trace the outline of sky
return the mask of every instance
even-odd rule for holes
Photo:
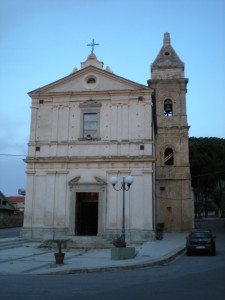
[[[27,93],[64,77],[70,74],[75,66],[80,70],[80,63],[85,61],[91,50],[87,45],[94,39],[100,45],[95,47],[95,53],[98,59],[104,62],[104,67],[109,66],[114,74],[145,85],[150,77],[150,65],[154,61],[162,46],[164,33],[169,31],[172,46],[180,58],[185,64],[185,77],[189,79],[187,97],[187,107],[188,123],[190,127],[189,136],[202,137],[214,137],[225,138],[225,0],[93,0],[0,0],[0,85],[1,91],[0,138],[0,190],[7,196],[17,196],[19,188],[26,189],[26,163],[22,160],[26,157],[29,139],[31,106],[31,100]]]

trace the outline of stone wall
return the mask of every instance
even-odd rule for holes
[[[21,227],[23,224],[23,215],[21,214],[13,215],[15,214],[10,214],[7,212],[1,211],[0,214],[0,228],[6,228],[17,227]]]

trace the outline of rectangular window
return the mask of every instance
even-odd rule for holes
[[[83,118],[83,137],[86,138],[97,138],[97,126],[98,126],[97,122],[98,118],[97,117],[97,113],[84,113]]]

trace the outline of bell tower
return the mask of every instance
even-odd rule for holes
[[[180,59],[171,45],[169,33],[165,33],[162,47],[157,57],[151,66],[151,78],[148,82],[149,87],[154,89],[154,99],[155,123],[155,143],[156,165],[156,223],[162,222],[165,223],[165,230],[170,231],[189,231],[192,227],[192,199],[191,180],[189,164],[188,133],[188,129],[186,109],[186,88],[188,81],[184,76],[184,64]]]

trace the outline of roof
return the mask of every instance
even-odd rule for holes
[[[25,197],[23,196],[8,196],[10,197],[6,197],[7,201],[11,203],[24,203],[25,201]]]
[[[0,210],[9,211],[14,211],[15,209],[13,205],[8,201],[4,194],[0,191]],[[6,203],[4,204],[3,205],[3,200]]]
[[[180,68],[184,69],[184,64],[179,57],[171,45],[170,40],[170,35],[167,31],[164,35],[163,45],[158,55],[153,63],[152,62],[151,68],[152,72],[154,69],[159,69],[176,68]]]
[[[151,82],[154,82],[154,80],[178,80],[183,79],[188,80],[184,78],[184,64],[179,57],[173,48],[170,43],[170,35],[167,31],[164,35],[163,45],[158,55],[153,63],[152,62],[151,69],[151,80],[148,81],[149,86],[151,86]]]

